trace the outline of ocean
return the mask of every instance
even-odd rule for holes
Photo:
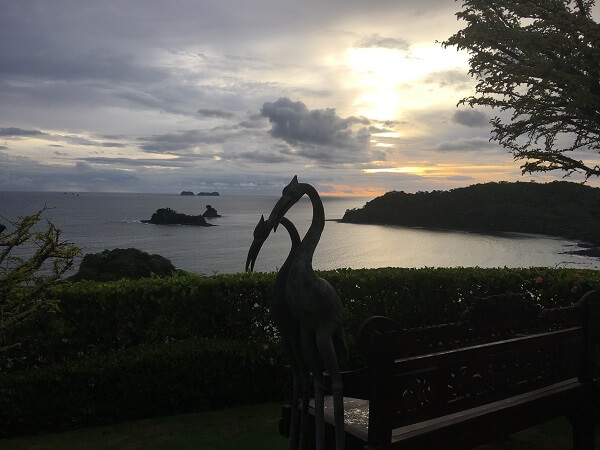
[[[243,272],[248,250],[253,239],[253,230],[261,215],[268,216],[278,196],[243,196],[225,195],[217,197],[185,196],[173,194],[17,192],[0,192],[0,221],[14,220],[19,216],[31,214],[45,206],[49,208],[43,216],[52,220],[63,232],[63,238],[81,247],[85,253],[96,253],[107,249],[132,247],[167,257],[177,268],[203,274]],[[370,198],[348,197],[322,197],[327,221],[314,257],[314,269],[400,267],[557,267],[600,268],[600,259],[567,254],[576,247],[577,241],[545,236],[513,233],[481,234],[390,226],[349,224],[336,222],[348,208],[362,207]],[[202,214],[209,203],[222,217],[209,220],[215,227],[165,226],[141,223],[141,219],[149,219],[156,209],[168,207],[178,212],[193,215]],[[278,270],[289,252],[290,242],[284,228],[280,227],[264,244],[254,270],[268,272]],[[312,215],[310,201],[305,197],[293,207],[287,215],[296,225],[302,236],[309,227]]]

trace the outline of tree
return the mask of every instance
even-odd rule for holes
[[[19,342],[12,342],[8,336],[9,332],[20,325],[31,315],[40,309],[53,310],[57,306],[44,295],[47,289],[58,282],[64,273],[73,267],[74,259],[81,254],[81,250],[69,242],[61,241],[61,231],[51,221],[46,220],[47,226],[46,230],[33,232],[33,228],[41,221],[45,208],[32,215],[20,217],[17,222],[9,222],[13,229],[9,232],[3,223],[0,227],[0,353],[19,345]]]
[[[157,254],[151,254],[134,248],[122,249],[105,250],[100,253],[86,254],[83,259],[78,272],[69,279],[76,281],[83,280],[106,281],[114,281],[124,278],[138,279],[148,277],[152,275],[163,276],[171,275],[176,270],[171,261]]]
[[[600,175],[600,166],[586,155],[600,150],[600,26],[590,16],[595,0],[464,0],[463,8],[456,16],[467,22],[467,26],[443,42],[444,47],[452,46],[469,51],[470,74],[477,79],[475,95],[462,99],[459,104],[487,106],[506,112],[504,119],[497,116],[492,119],[492,138],[510,151],[516,160],[525,160],[521,168],[523,173],[544,172],[559,169],[569,175],[575,172],[583,173],[586,178]]]

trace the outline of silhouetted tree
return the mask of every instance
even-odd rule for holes
[[[590,12],[595,0],[464,0],[462,10],[456,14],[468,24],[442,44],[467,50],[470,55],[470,74],[477,79],[476,94],[461,100],[461,104],[489,106],[511,114],[507,118],[496,117],[491,120],[493,127],[493,138],[510,151],[517,160],[526,160],[521,167],[524,173],[558,170],[583,173],[586,178],[600,175],[600,167],[592,160],[586,160],[585,152],[595,152],[600,149],[600,26],[592,18]]]
[[[114,281],[123,278],[131,278],[135,279],[149,277],[152,275],[163,276],[170,275],[176,270],[172,263],[167,259],[157,254],[151,254],[134,248],[122,249],[105,250],[100,253],[86,254],[83,259],[78,272],[69,279],[74,281],[83,280],[106,281]]]
[[[81,254],[81,250],[69,242],[61,241],[61,231],[51,221],[47,220],[47,228],[42,231],[32,231],[40,220],[45,208],[32,215],[20,217],[18,222],[8,222],[9,229],[3,224],[0,231],[0,353],[21,344],[10,339],[10,331],[19,326],[35,312],[43,309],[52,310],[56,308],[55,304],[44,295],[46,290],[57,282],[67,270],[71,269],[75,258]]]

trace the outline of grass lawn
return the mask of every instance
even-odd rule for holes
[[[280,404],[261,404],[206,412],[134,421],[112,425],[13,439],[0,439],[0,450],[136,450],[140,449],[157,450],[187,449],[208,450],[282,450],[287,448],[287,440],[279,436],[277,431],[280,412]],[[572,450],[571,427],[566,419],[557,419],[539,426],[513,435],[500,442],[479,447],[478,450]],[[597,429],[597,448],[600,448],[600,434]]]
[[[0,439],[0,450],[137,450],[141,449],[160,450],[188,449],[207,450],[228,450],[237,449],[260,450],[281,450],[286,448],[287,440],[278,435],[278,422],[280,415],[281,404],[262,404],[198,413],[141,420],[64,432],[12,439]]]

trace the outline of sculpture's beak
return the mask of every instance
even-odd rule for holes
[[[263,240],[255,239],[252,243],[248,253],[247,258],[245,269],[246,273],[250,267],[250,271],[253,271],[256,260],[262,246],[265,241]]]
[[[286,196],[282,196],[278,201],[274,207],[268,219],[268,222],[272,228],[275,233],[279,224],[281,220],[289,210],[293,206],[295,202],[292,198]]]

